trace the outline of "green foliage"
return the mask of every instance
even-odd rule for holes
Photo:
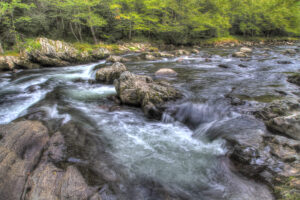
[[[62,39],[81,43],[93,41],[97,44],[99,39],[104,41],[113,42],[126,39],[141,38],[175,44],[187,44],[202,40],[208,40],[212,38],[230,39],[230,35],[239,35],[245,37],[266,37],[283,36],[300,37],[300,0],[38,0],[0,0],[0,38],[3,46],[11,46],[18,43],[28,37],[46,36],[55,39]]]
[[[41,45],[37,40],[33,39],[26,39],[24,43],[22,43],[20,48],[23,49],[24,49],[28,52],[32,52],[32,51],[41,49]]]

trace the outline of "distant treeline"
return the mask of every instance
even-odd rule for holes
[[[300,0],[0,0],[0,42],[6,47],[18,44],[26,38],[31,38],[43,36],[55,39],[61,39],[82,42],[95,42],[102,41],[113,42],[135,38],[142,38],[154,40],[160,40],[165,43],[184,44],[203,39],[218,37],[225,37],[231,35],[272,37],[271,36],[300,36]]]

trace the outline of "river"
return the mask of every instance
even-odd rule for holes
[[[276,46],[271,49],[255,48],[251,60],[243,60],[231,57],[236,48],[205,48],[198,54],[170,59],[164,59],[153,61],[126,62],[127,69],[133,73],[154,76],[154,72],[161,68],[173,68],[179,76],[167,79],[185,95],[184,99],[170,104],[161,121],[147,119],[139,108],[124,106],[118,107],[106,97],[116,93],[113,85],[92,84],[97,68],[106,65],[105,61],[86,65],[28,70],[20,70],[14,73],[0,73],[0,124],[5,124],[17,120],[27,119],[43,121],[53,133],[59,131],[71,138],[68,144],[68,156],[65,163],[76,163],[90,184],[101,186],[101,195],[103,200],[126,199],[211,199],[250,200],[274,199],[266,186],[238,174],[226,155],[227,151],[226,141],[217,137],[212,140],[207,138],[207,135],[224,134],[229,131],[242,131],[247,128],[260,130],[264,129],[263,123],[253,121],[251,112],[263,106],[270,101],[296,95],[296,86],[287,82],[286,77],[288,73],[298,71],[300,67],[300,55],[282,55],[287,46]],[[244,101],[233,106],[228,94]],[[232,125],[232,119],[243,120],[238,126]],[[70,124],[79,127],[77,131],[78,137],[74,138],[75,133]],[[279,64],[278,61],[290,61],[290,64]],[[226,64],[220,68],[219,64]]]

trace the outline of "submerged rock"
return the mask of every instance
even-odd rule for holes
[[[284,61],[279,61],[276,63],[281,64],[292,64],[292,62],[291,61],[287,61],[283,60]]]
[[[112,65],[107,67],[104,67],[100,69],[96,72],[96,81],[99,82],[104,83],[111,84],[115,81],[114,80],[119,78],[121,74],[127,70],[126,66],[124,64],[117,62]]]
[[[226,64],[219,64],[218,67],[226,69],[231,67],[230,66]]]
[[[157,71],[155,73],[156,76],[176,76],[177,74],[177,72],[172,69],[167,68],[164,68],[160,69]]]
[[[127,71],[122,73],[119,79],[116,79],[114,83],[118,96],[121,100],[121,102],[125,104],[137,106],[141,106],[146,115],[150,117],[156,118],[160,118],[163,111],[162,109],[163,105],[168,101],[177,99],[181,97],[181,94],[167,82],[154,82],[151,77],[146,76],[136,75]]]
[[[282,53],[287,54],[293,55],[297,53],[295,49],[287,49]]]
[[[289,82],[297,85],[300,86],[300,73],[296,73],[288,77],[288,80]]]

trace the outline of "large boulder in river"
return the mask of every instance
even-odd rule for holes
[[[157,71],[155,73],[156,76],[176,76],[177,74],[177,72],[172,69],[168,68],[164,68],[160,69]]]
[[[114,80],[119,78],[121,74],[127,70],[126,66],[124,64],[117,62],[112,65],[113,66],[104,67],[100,69],[96,72],[96,81],[99,82],[104,83],[111,84],[115,81]]]
[[[141,106],[145,114],[149,117],[160,118],[163,111],[163,106],[167,101],[171,100],[175,100],[181,97],[181,94],[173,87],[169,83],[161,81],[162,82],[154,82],[151,77],[147,76],[136,75],[127,71],[122,73],[119,79],[116,79],[114,83],[117,93],[118,97],[120,98],[121,102],[128,105]]]

